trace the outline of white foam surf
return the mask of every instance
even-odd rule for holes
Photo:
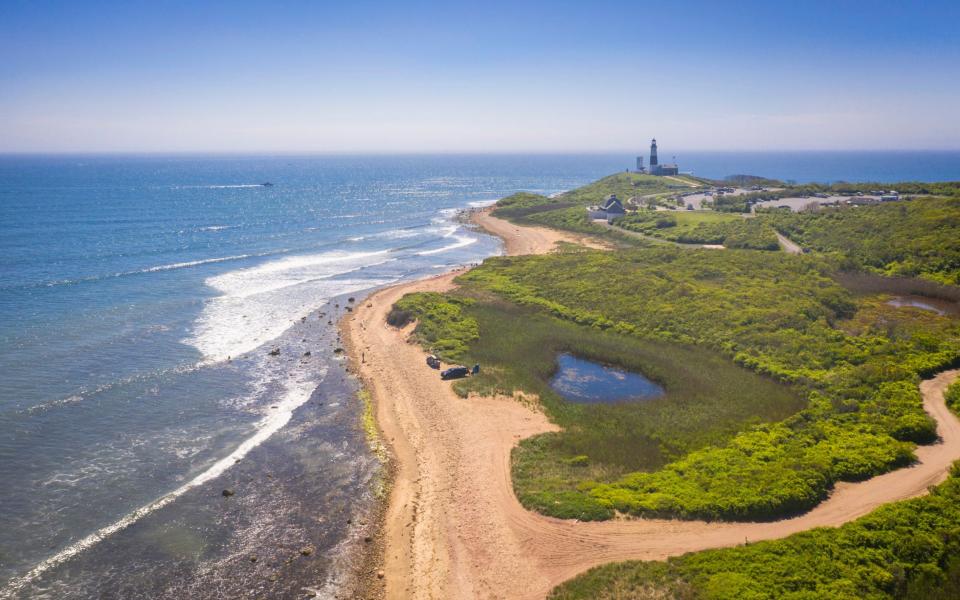
[[[494,205],[499,200],[495,199],[490,199],[488,200],[481,200],[468,202],[468,206],[475,208],[483,208]]]
[[[421,256],[425,256],[437,254],[450,251],[459,248],[467,246],[477,242],[478,238],[466,236],[453,236],[457,241],[446,246],[440,248],[423,251],[416,253]]]
[[[304,375],[300,379],[287,382],[285,392],[275,408],[256,425],[255,432],[228,455],[220,459],[192,480],[155,500],[127,514],[117,521],[98,530],[41,562],[23,576],[11,580],[6,589],[2,591],[2,597],[12,597],[26,585],[40,576],[48,570],[59,565],[153,512],[166,506],[191,489],[217,478],[237,462],[287,424],[295,410],[308,400],[316,383]]]
[[[206,279],[206,284],[221,294],[207,301],[191,336],[184,341],[200,350],[206,361],[215,362],[247,353],[278,337],[295,322],[326,300],[336,295],[364,290],[390,282],[385,279],[332,279],[335,277],[394,260],[387,250],[372,252],[351,252],[336,251],[311,255],[286,257],[254,267],[232,271]]]
[[[115,276],[122,276],[143,273],[147,273],[172,270],[202,265],[243,259],[252,257],[254,255],[246,254],[238,255],[191,261],[167,264],[150,267],[136,271],[119,273]]]

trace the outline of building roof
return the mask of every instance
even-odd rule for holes
[[[605,200],[600,207],[605,210],[608,210],[613,207],[617,207],[619,210],[623,210],[622,204],[615,194],[610,194]]]

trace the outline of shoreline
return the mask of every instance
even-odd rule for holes
[[[425,351],[407,341],[412,325],[400,330],[387,326],[384,318],[395,301],[411,291],[447,291],[463,269],[435,277],[391,286],[371,294],[354,313],[341,320],[340,326],[354,372],[372,397],[381,438],[390,448],[391,484],[380,532],[383,577],[367,593],[380,598],[488,597],[501,598],[542,598],[556,585],[598,564],[630,559],[658,560],[681,553],[782,537],[814,527],[839,525],[861,516],[886,503],[922,495],[929,486],[943,481],[953,460],[960,456],[960,422],[944,405],[942,391],[957,376],[958,370],[946,371],[921,383],[925,409],[937,420],[941,443],[916,447],[917,463],[859,483],[839,483],[826,501],[801,516],[772,522],[713,522],[658,519],[637,519],[582,523],[551,518],[523,509],[512,490],[510,451],[520,439],[556,429],[546,416],[510,398],[460,397],[424,363]],[[492,217],[488,209],[471,212],[471,220],[488,233],[502,238],[509,255],[548,252],[559,241],[577,243],[585,240],[553,230],[523,227]]]

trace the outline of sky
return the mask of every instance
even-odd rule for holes
[[[616,152],[643,149],[651,137],[686,150],[914,149],[960,149],[960,2],[813,1],[711,2],[365,2],[74,2],[0,0],[0,152]]]

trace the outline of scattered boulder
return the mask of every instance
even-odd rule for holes
[[[372,538],[371,536],[367,536],[364,538],[364,542],[367,543],[368,543],[372,542]]]
[[[278,356],[280,353],[280,349],[278,348],[273,348],[268,354],[271,356]]]
[[[231,488],[227,488],[222,490],[222,496],[225,497],[230,497],[235,495],[235,491]]]
[[[248,560],[252,563],[256,563],[258,559],[259,558],[255,555],[251,555]]]
[[[303,356],[307,357],[311,356],[311,351],[305,351],[303,354]]]
[[[377,575],[378,579],[383,579],[385,575],[385,574],[383,570],[378,570]]]
[[[349,297],[348,300],[348,302],[352,303],[355,302],[355,298],[353,297]]]
[[[309,556],[313,554],[315,549],[311,546],[303,546],[299,551],[302,556]]]
[[[337,354],[342,354],[344,351],[345,350],[341,347],[337,347],[334,349],[334,353]]]

